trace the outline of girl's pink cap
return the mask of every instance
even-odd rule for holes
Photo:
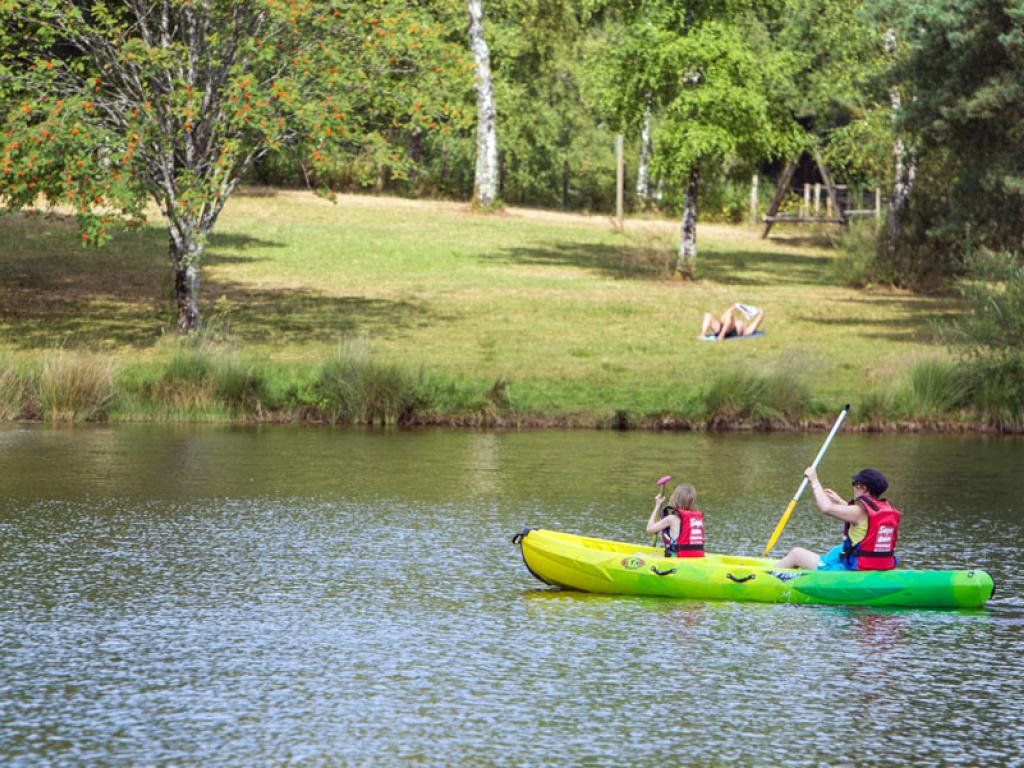
[[[657,481],[657,486],[662,486],[668,483],[671,479],[671,475],[666,475]]]

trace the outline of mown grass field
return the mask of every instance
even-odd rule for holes
[[[205,256],[202,293],[204,320],[234,354],[272,366],[279,378],[312,367],[353,341],[371,352],[373,359],[486,387],[501,379],[506,403],[519,412],[599,421],[618,411],[641,419],[681,411],[712,378],[746,373],[777,374],[805,383],[812,396],[811,416],[906,386],[911,369],[923,361],[950,357],[935,329],[958,311],[956,301],[886,289],[852,290],[833,283],[830,265],[837,255],[818,234],[785,229],[766,242],[752,226],[705,224],[699,227],[699,281],[682,283],[668,277],[677,239],[677,221],[630,219],[622,232],[607,218],[514,209],[491,215],[472,214],[464,204],[341,195],[335,204],[304,192],[249,189],[235,195],[226,208]],[[123,235],[101,251],[81,249],[73,221],[13,215],[0,218],[0,351],[23,362],[54,348],[99,352],[127,369],[144,370],[176,355],[166,236],[155,213],[146,231]],[[735,300],[766,307],[763,339],[712,343],[694,339],[704,310],[719,312]]]

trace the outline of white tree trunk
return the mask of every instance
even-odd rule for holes
[[[648,92],[646,101],[641,131],[641,141],[636,188],[637,199],[641,207],[649,205],[652,199],[652,186],[649,169],[650,160],[653,150],[651,134],[652,96]]]
[[[893,147],[894,176],[886,225],[889,249],[894,247],[902,231],[903,220],[913,186],[916,170],[913,158],[908,155],[904,142],[897,132],[902,104],[901,94],[898,87],[894,86],[890,89],[890,107],[892,124],[895,137]],[[893,56],[896,52],[896,37],[894,29],[888,29],[885,34],[885,49]]]
[[[684,208],[681,222],[680,243],[677,259],[676,274],[685,279],[691,279],[695,278],[697,251],[697,198],[699,178],[699,170],[694,166],[690,172],[685,195]]]
[[[498,148],[496,132],[496,120],[488,45],[485,40],[482,21],[483,13],[482,0],[468,0],[469,30],[470,41],[476,67],[477,123],[477,142],[473,202],[475,206],[486,208],[494,205],[497,199],[498,175]]]

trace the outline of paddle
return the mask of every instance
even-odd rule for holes
[[[658,488],[658,494],[662,493],[665,485],[671,480],[671,475],[667,475],[662,477],[657,481],[656,485]],[[657,547],[659,535],[657,532],[653,534],[652,545],[653,547]]]
[[[796,493],[792,498],[777,525],[761,557],[766,557],[775,544],[782,532],[799,499],[807,485],[808,481],[805,475]],[[846,404],[839,415],[829,434],[811,466],[816,469],[849,411],[850,405]]]

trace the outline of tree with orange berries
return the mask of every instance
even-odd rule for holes
[[[465,69],[445,66],[461,55],[442,39],[440,25],[417,0],[137,0],[0,0],[0,211],[43,206],[74,212],[85,244],[102,245],[117,227],[141,225],[147,201],[155,202],[167,227],[174,278],[178,332],[186,334],[200,328],[200,272],[205,245],[227,200],[257,160],[284,147],[298,152],[312,176],[346,157],[364,153],[401,176],[409,162],[394,136],[438,128],[454,114],[444,101],[451,77],[465,78]]]

